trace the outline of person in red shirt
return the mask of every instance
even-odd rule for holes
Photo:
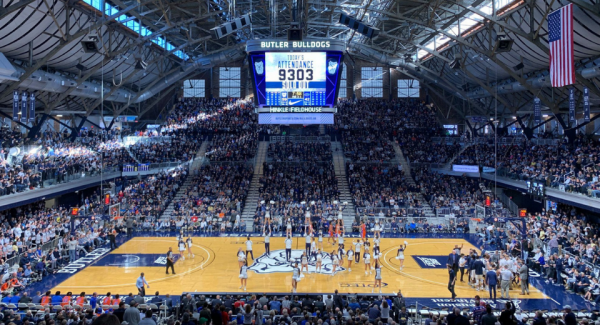
[[[227,311],[225,310],[225,306],[221,306],[220,309],[222,321],[222,325],[227,325],[229,322],[229,315]]]

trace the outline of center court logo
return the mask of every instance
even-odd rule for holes
[[[291,273],[293,270],[293,263],[298,261],[298,267],[301,267],[301,257],[304,250],[292,250],[290,261],[286,261],[285,250],[274,250],[268,255],[264,254],[254,260],[249,269],[259,274],[276,273]],[[329,253],[322,253],[323,257],[322,262],[321,274],[331,274],[333,267],[332,263],[333,263],[332,259]],[[311,273],[316,271],[316,259],[311,257],[308,262],[308,269]],[[345,268],[337,267],[336,272],[345,270]]]

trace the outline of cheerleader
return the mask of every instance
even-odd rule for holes
[[[286,221],[286,236],[292,237],[292,227],[291,218],[288,217]]]
[[[373,260],[375,261],[379,260],[380,256],[380,250],[378,246],[374,246],[373,251]]]
[[[319,232],[318,243],[318,248],[321,250],[323,250],[323,236],[322,231]]]
[[[301,280],[300,273],[300,269],[298,268],[298,264],[299,263],[295,262],[293,267],[292,286],[293,289],[292,292],[295,293],[297,292],[297,283]]]
[[[371,274],[371,266],[370,255],[368,250],[365,250],[364,256],[365,271],[365,275],[367,275]]]
[[[271,230],[269,229],[267,233],[265,235],[264,240],[265,250],[265,254],[268,255],[270,254],[270,238]]]
[[[346,253],[348,260],[348,271],[351,272],[351,268],[354,256],[354,252],[350,246],[350,248]]]
[[[396,259],[399,261],[400,266],[400,270],[401,272],[403,268],[404,258],[404,253],[408,244],[407,241],[404,241],[404,245],[400,245],[398,250]]]
[[[271,215],[268,207],[267,206],[265,214],[265,218],[263,228],[263,237],[269,228],[270,231],[271,219]]]
[[[378,220],[375,225],[374,228],[374,235],[376,236],[380,236],[381,229],[381,225],[379,224],[379,220]]]
[[[359,263],[360,262],[361,250],[362,245],[363,245],[360,239],[359,239],[355,242],[353,242],[353,243],[355,247],[355,263]]]
[[[336,255],[334,250],[333,252],[332,250],[331,255],[333,265],[332,270],[332,274],[330,275],[334,276],[336,272],[336,270],[339,264],[339,259],[337,253]]]
[[[186,249],[186,245],[182,238],[180,238],[178,245],[181,258],[183,259],[181,260],[185,260],[185,258],[184,254]]]
[[[307,252],[303,252],[301,258],[301,264],[300,277],[303,277],[302,270],[303,272],[306,268],[306,271],[309,275],[310,273],[308,269],[308,257],[306,253]]]
[[[307,235],[311,233],[310,229],[312,228],[311,223],[311,214],[308,208],[305,214],[305,234],[307,234]]]
[[[188,252],[188,256],[194,258],[195,256],[192,251],[192,244],[193,242],[191,237],[188,237],[186,241]]]
[[[252,247],[253,243],[250,238],[248,235],[247,240],[245,243],[246,245],[246,256],[247,258],[248,254],[250,255],[253,260],[254,260],[253,253],[253,249]]]
[[[379,247],[380,245],[380,237],[378,234],[376,237],[375,235],[374,242],[374,247]]]
[[[378,260],[375,260],[375,279],[374,288],[372,289],[372,293],[373,293],[375,288],[379,287],[379,293],[381,293],[381,283],[382,279],[381,274],[381,268]]]
[[[242,289],[243,286],[243,290],[246,291],[247,281],[248,276],[247,271],[247,266],[245,260],[244,260],[240,269],[240,275],[239,275],[241,286],[240,285],[239,289]]]
[[[338,254],[340,263],[339,264],[340,267],[343,267],[343,263],[345,255],[345,252],[343,244],[342,245],[338,247]]]
[[[343,227],[343,217],[342,208],[340,207],[337,218],[337,222]]]
[[[316,254],[316,263],[315,267],[316,269],[316,273],[320,273],[322,268],[323,255],[320,249],[319,249]]]
[[[238,261],[238,267],[241,268],[245,263],[246,258],[246,254],[244,252],[242,248],[239,248],[237,255]]]
[[[338,239],[338,246],[343,246],[344,244],[344,238],[343,234],[339,234]]]
[[[306,255],[310,254],[310,253],[312,238],[310,233],[305,233],[305,251]]]
[[[310,250],[310,258],[314,258],[316,256],[318,249],[317,243],[315,238],[313,236]]]

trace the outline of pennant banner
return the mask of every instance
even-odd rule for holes
[[[536,97],[534,100],[534,118],[535,124],[537,124],[541,123],[541,108],[540,99]]]
[[[590,111],[589,94],[589,90],[588,88],[584,88],[583,91],[583,102],[584,120],[585,122],[589,122],[590,120]]]
[[[28,109],[27,102],[27,96],[28,98],[27,92],[23,91],[21,99],[22,99],[21,108],[21,122],[26,123],[27,121],[27,113]]]
[[[575,115],[575,103],[574,92],[574,88],[570,88],[569,91],[569,121],[572,123],[576,122]]]
[[[13,93],[13,120],[18,120],[19,108],[19,94],[17,90],[16,89]]]
[[[35,97],[34,93],[32,93],[30,94],[29,111],[29,122],[33,122],[35,119]]]

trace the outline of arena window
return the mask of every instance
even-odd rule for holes
[[[223,98],[226,97],[233,97],[238,98],[242,95],[240,93],[241,87],[241,80],[240,82],[241,74],[241,67],[220,67],[219,74],[219,97]]]
[[[338,95],[338,98],[347,98],[347,76],[346,69],[347,67],[345,63],[343,63],[343,67],[341,75],[340,86],[338,87],[340,87]]]
[[[420,98],[420,85],[418,80],[412,79],[398,79],[398,98]]]
[[[205,80],[201,79],[191,79],[189,80],[185,80],[183,84],[184,90],[183,98],[204,98],[205,96]]]
[[[381,67],[362,67],[361,72],[361,94],[363,98],[383,98],[383,72]]]

